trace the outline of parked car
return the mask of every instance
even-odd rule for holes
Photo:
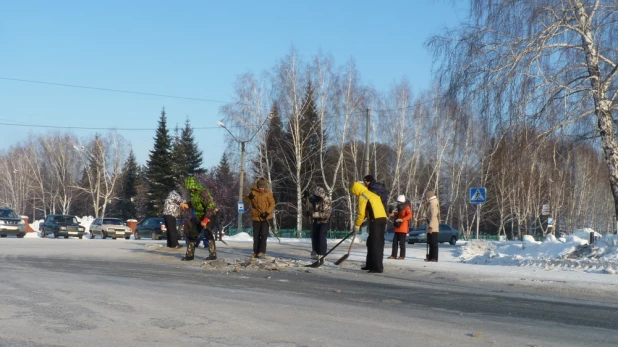
[[[110,237],[113,239],[120,238],[130,239],[132,231],[121,219],[113,218],[96,218],[91,224],[89,229],[90,233],[90,238],[93,239],[98,235],[103,239]]]
[[[39,228],[41,232],[41,236],[44,237],[49,234],[53,234],[54,238],[61,236],[65,238],[74,237],[82,238],[85,232],[85,228],[80,225],[76,217],[71,215],[59,215],[48,215],[44,222],[40,224]]]
[[[0,237],[6,237],[9,235],[14,235],[19,238],[23,238],[25,235],[25,224],[23,220],[11,209],[7,207],[0,207]]]
[[[142,220],[136,227],[134,235],[137,241],[143,237],[149,237],[153,240],[161,240],[166,239],[166,229],[163,218],[159,217],[153,217]],[[183,224],[182,220],[177,220],[178,240],[184,239]]]
[[[459,231],[446,224],[440,224],[439,228],[438,239],[439,243],[449,242],[451,245],[455,245],[457,241],[459,236]],[[418,227],[409,232],[406,238],[407,243],[411,244],[418,243],[426,243],[427,239],[426,224]]]

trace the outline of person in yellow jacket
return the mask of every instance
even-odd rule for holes
[[[264,178],[260,178],[255,183],[248,195],[243,198],[244,203],[251,207],[251,212],[253,224],[253,253],[252,258],[264,258],[266,252],[267,238],[269,234],[269,221],[273,219],[273,213],[275,206],[273,194],[269,189],[268,183]]]
[[[380,196],[371,192],[362,182],[354,182],[350,188],[350,192],[358,197],[358,207],[357,218],[353,229],[358,232],[364,220],[367,219],[368,231],[366,265],[360,269],[364,270],[369,270],[370,273],[383,273],[383,263],[384,247],[385,243],[384,236],[387,220],[387,216],[383,205]]]

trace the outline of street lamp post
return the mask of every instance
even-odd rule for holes
[[[251,141],[268,120],[272,119],[274,113],[270,113],[264,121],[251,137],[247,140],[243,141],[237,139],[224,124],[220,121],[217,122],[218,125],[226,130],[232,137],[235,141],[241,145],[240,173],[239,177],[240,175],[238,202],[242,202],[243,198],[244,184],[244,165],[245,155],[246,143]],[[238,211],[238,230],[240,231],[242,228],[243,212]]]

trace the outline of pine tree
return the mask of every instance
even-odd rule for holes
[[[147,216],[156,216],[161,214],[164,200],[172,189],[176,189],[176,182],[174,178],[174,170],[172,164],[172,141],[167,128],[167,120],[165,110],[163,108],[154,140],[154,147],[150,152],[147,164],[147,177],[150,184],[150,188],[147,195]]]
[[[172,158],[175,178],[181,180],[188,176],[206,172],[201,167],[203,159],[202,158],[202,152],[198,147],[193,134],[193,130],[188,119],[185,121],[185,126],[182,130],[176,127],[174,131],[174,136],[172,140]]]
[[[114,216],[121,218],[126,221],[128,219],[137,218],[137,208],[135,200],[138,192],[138,167],[133,150],[131,150],[128,158],[123,167],[122,174],[122,182],[121,189],[119,193],[118,201],[114,207]]]
[[[184,147],[187,174],[191,175],[199,173],[203,173],[205,170],[201,168],[203,160],[203,153],[199,148],[195,140],[193,132],[193,128],[191,127],[189,119],[187,119],[181,133],[181,141]]]

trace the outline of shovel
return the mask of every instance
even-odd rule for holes
[[[317,261],[310,265],[306,265],[305,267],[308,267],[317,268],[323,264],[325,257],[329,254],[342,243],[348,238],[355,233],[353,230],[352,232],[346,235],[343,239],[327,252],[324,256],[320,257]]]
[[[339,265],[349,258],[349,256],[355,240],[356,234],[355,230],[354,232],[353,230],[353,237],[347,253],[340,258],[333,264],[338,265]]]

